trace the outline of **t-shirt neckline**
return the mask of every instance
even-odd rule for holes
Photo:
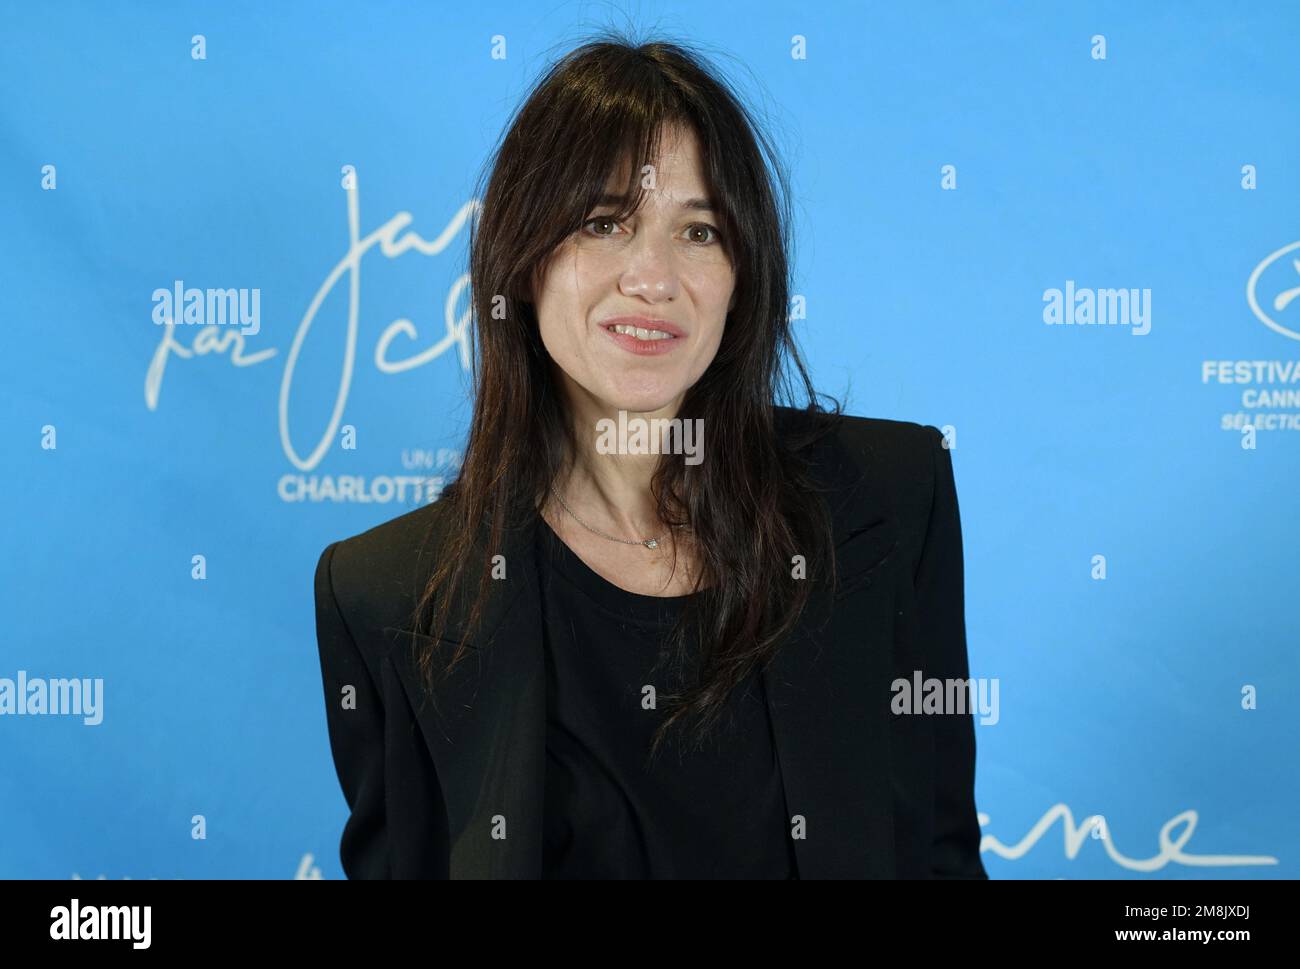
[[[634,619],[657,626],[671,625],[692,598],[693,594],[678,596],[655,596],[636,593],[621,588],[598,573],[564,542],[544,518],[538,515],[539,554],[545,557],[544,563],[606,611],[621,619]]]

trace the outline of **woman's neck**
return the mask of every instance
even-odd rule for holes
[[[582,395],[570,407],[575,451],[554,484],[567,505],[585,520],[617,535],[655,537],[666,527],[658,517],[656,503],[651,492],[651,482],[662,456],[658,453],[625,453],[631,449],[623,447],[618,429],[635,419],[648,421],[670,419],[676,415],[678,403],[650,412],[619,412]]]

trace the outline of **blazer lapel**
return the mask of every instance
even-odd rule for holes
[[[852,590],[840,597],[828,622],[814,621],[813,616],[824,613],[836,593],[818,586],[803,619],[763,674],[789,815],[804,822],[794,844],[801,879],[890,878],[895,874],[894,832],[887,696],[884,701],[867,693],[890,681],[890,634],[894,595],[883,569],[879,582],[872,574],[854,580]],[[897,544],[892,520],[884,518],[873,529],[858,533],[871,539],[853,550],[884,560]],[[856,535],[840,545],[848,549],[859,539]]]
[[[533,526],[505,530],[500,551],[487,548],[489,529],[483,523],[465,575],[475,576],[492,567],[492,555],[503,554],[506,575],[488,602],[478,633],[468,642],[469,650],[450,675],[435,681],[433,704],[419,684],[408,654],[395,664],[431,754],[443,793],[450,841],[449,878],[456,879],[538,878],[541,872],[543,786],[545,762],[546,699],[540,604],[532,554]],[[435,660],[444,664],[463,639],[468,610],[463,599],[452,612]],[[442,548],[443,533],[435,528],[430,545]]]

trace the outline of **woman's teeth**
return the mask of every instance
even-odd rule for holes
[[[663,331],[653,330],[620,324],[610,328],[614,333],[634,336],[639,340],[651,340],[674,339],[672,335]]]

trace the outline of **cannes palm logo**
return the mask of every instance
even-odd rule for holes
[[[1237,410],[1221,413],[1220,429],[1240,432],[1242,449],[1255,449],[1257,432],[1261,430],[1300,430],[1300,354],[1290,359],[1225,359],[1203,360],[1201,366],[1201,384],[1239,388]],[[1246,303],[1256,319],[1275,333],[1293,340],[1300,340],[1300,240],[1279,248],[1260,261],[1248,276],[1245,289]]]
[[[1300,257],[1296,254],[1300,247],[1300,240],[1279,249],[1262,260],[1252,272],[1247,282],[1247,302],[1254,315],[1265,325],[1279,334],[1300,341],[1300,311],[1288,313],[1293,304],[1300,310]],[[1273,290],[1272,298],[1264,297],[1266,306],[1261,306],[1261,294]],[[1279,283],[1275,288],[1261,283],[1265,279]]]

